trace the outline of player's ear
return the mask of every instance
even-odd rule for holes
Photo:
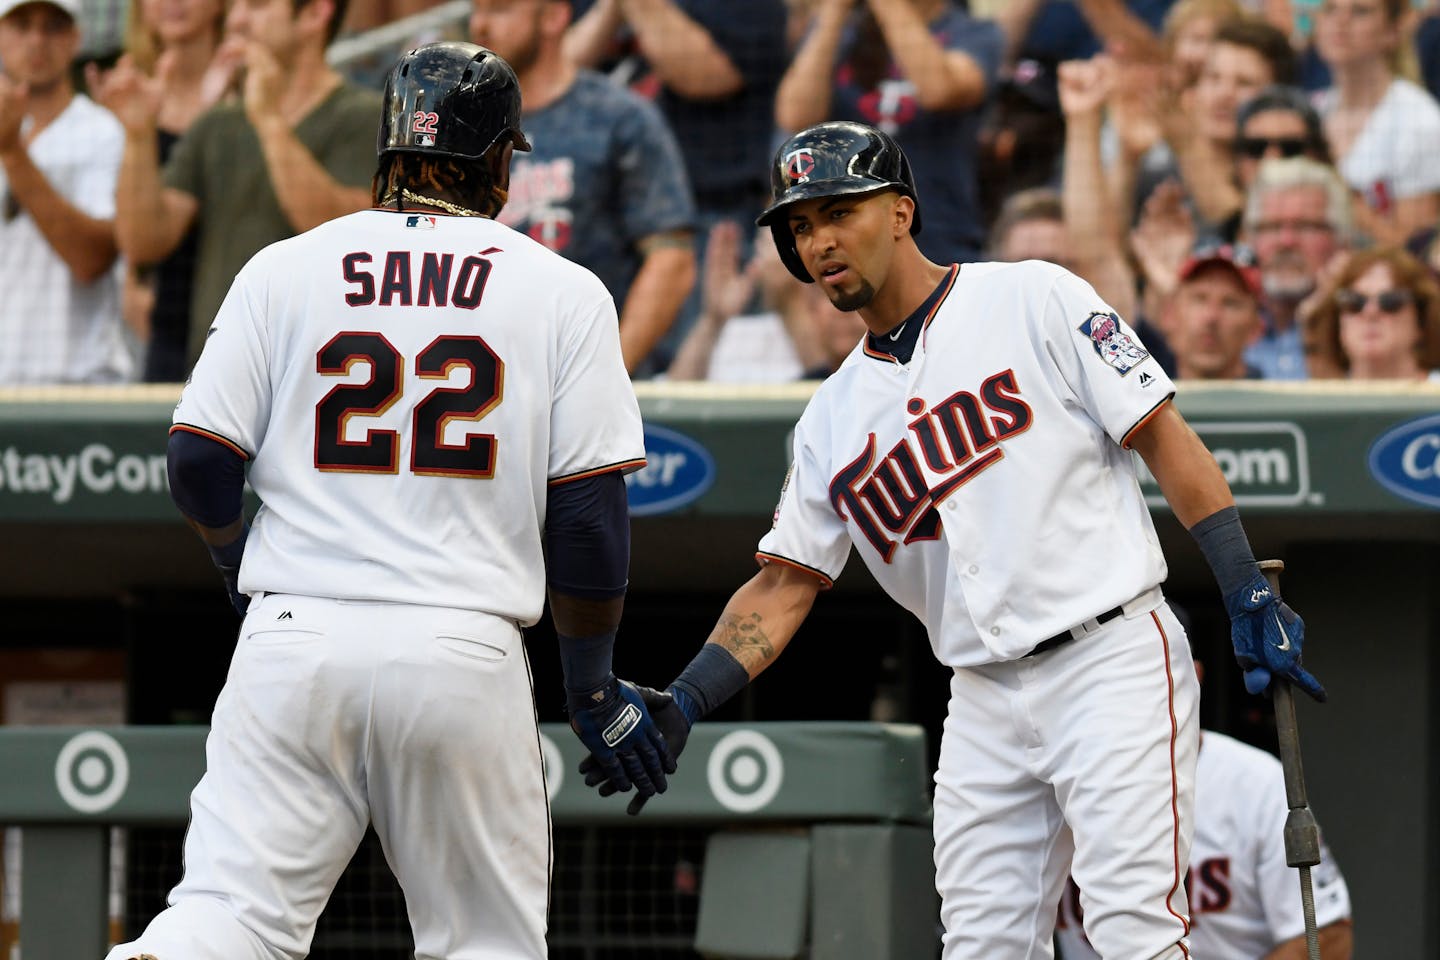
[[[892,208],[892,230],[893,238],[897,241],[910,233],[910,228],[914,218],[915,206],[914,200],[905,195],[896,193]]]

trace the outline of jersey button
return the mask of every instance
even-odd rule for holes
[[[997,626],[990,628],[990,633],[994,636],[1000,636],[1000,628]]]
[[[972,575],[978,574],[978,569],[979,569],[977,565],[971,564],[968,569],[968,572]]]
[[[946,508],[952,510],[956,509],[957,503],[955,500],[951,499],[946,502]]]

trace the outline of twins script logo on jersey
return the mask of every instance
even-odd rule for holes
[[[831,506],[841,518],[853,522],[888,564],[898,544],[890,535],[900,536],[905,544],[938,538],[940,530],[939,502],[1005,456],[1000,442],[1027,430],[1033,423],[1033,410],[1023,401],[1013,370],[1006,370],[984,380],[977,394],[962,390],[928,407],[923,398],[911,398],[907,404],[908,432],[876,465],[876,435],[871,433],[861,454],[838,472],[829,485]],[[923,459],[926,468],[942,478],[932,489],[927,483],[920,465]]]
[[[1077,328],[1088,338],[1099,356],[1123,376],[1150,355],[1125,330],[1117,314],[1112,312],[1094,311]]]

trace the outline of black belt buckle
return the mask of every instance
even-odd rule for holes
[[[1030,651],[1020,658],[1023,659],[1047,652],[1074,638],[1074,634],[1070,630],[1066,630],[1039,643]],[[1123,606],[1117,606],[1095,617],[1097,624],[1103,624],[1123,614]]]

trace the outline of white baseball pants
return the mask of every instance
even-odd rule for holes
[[[549,814],[528,667],[517,625],[487,614],[445,608],[268,594],[256,598],[249,609],[206,743],[207,771],[191,795],[191,820],[184,844],[184,877],[139,939],[113,948],[107,960],[126,960],[144,954],[163,960],[295,960],[308,954],[318,916],[371,821],[404,892],[418,960],[532,960],[544,959],[550,852]]]
[[[1188,908],[1183,884],[1193,832],[1193,796],[1198,743],[1198,684],[1184,631],[1164,602],[1153,610],[1114,618],[1086,635],[1028,659],[955,670],[936,779],[935,820],[937,886],[941,894],[945,960],[1030,960],[1053,957],[1052,938],[1058,900],[1071,869],[1082,892],[1085,932],[1104,960],[1188,959]]]

